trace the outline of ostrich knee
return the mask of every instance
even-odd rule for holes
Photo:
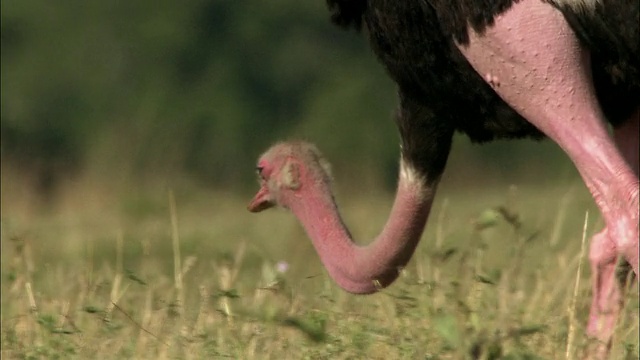
[[[617,252],[615,243],[609,236],[606,228],[603,231],[593,236],[591,244],[589,257],[592,270],[592,283],[593,295],[587,330],[589,336],[596,338],[606,344],[609,343],[614,330],[618,314],[621,308],[622,297],[621,290],[616,277]]]

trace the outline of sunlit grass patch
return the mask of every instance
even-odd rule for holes
[[[307,237],[289,213],[277,210],[256,216],[245,213],[245,203],[230,195],[203,192],[196,196],[177,191],[170,202],[166,192],[140,194],[137,200],[125,199],[122,206],[100,212],[34,215],[15,222],[9,205],[2,212],[2,356],[8,358],[181,358],[332,359],[337,358],[398,359],[550,359],[565,358],[569,335],[574,334],[572,353],[579,354],[587,344],[584,332],[590,301],[589,271],[583,258],[579,287],[575,288],[585,211],[596,214],[594,207],[576,195],[512,188],[486,191],[472,198],[466,193],[447,192],[436,202],[430,223],[416,254],[395,284],[372,296],[354,296],[339,289],[324,272]],[[363,243],[378,231],[391,204],[389,194],[373,198],[342,198],[344,214],[356,237]],[[638,357],[638,298],[633,287],[615,335],[613,358]],[[601,225],[596,215],[591,215],[586,234],[593,234]],[[133,206],[126,201],[142,202],[144,206]],[[572,323],[569,309],[573,309],[576,321]]]

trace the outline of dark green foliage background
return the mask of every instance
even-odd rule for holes
[[[396,130],[391,120],[395,104],[395,87],[368,48],[365,34],[343,31],[331,24],[324,1],[186,1],[37,1],[2,1],[2,82],[1,141],[3,162],[36,175],[43,190],[54,188],[59,179],[86,174],[129,182],[149,179],[185,177],[209,186],[244,188],[253,182],[252,166],[259,153],[280,138],[303,138],[317,143],[342,174],[365,175],[390,189],[394,184],[398,151]],[[465,139],[458,147],[466,157],[502,159],[528,152],[510,144],[491,150],[469,145]],[[557,151],[548,145],[535,151]]]

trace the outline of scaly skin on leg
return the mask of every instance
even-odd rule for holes
[[[610,342],[620,310],[622,306],[622,294],[621,287],[616,277],[616,268],[618,256],[615,243],[609,236],[606,228],[592,237],[589,256],[592,272],[592,287],[593,295],[587,328],[587,334],[592,337],[596,338],[599,342],[593,346],[591,351],[599,354],[593,358],[605,357],[611,344]]]
[[[636,190],[638,189],[638,176],[640,173],[640,145],[639,141],[640,133],[640,108],[639,106],[627,122],[614,129],[613,136],[616,144],[618,148],[636,176]],[[626,248],[622,248],[621,252],[629,262],[634,270],[637,281],[638,269],[638,233],[637,229],[638,223],[638,218],[636,215],[636,235],[634,244]],[[636,200],[636,212],[638,210],[638,204]],[[619,247],[623,247],[625,244],[618,244]],[[638,195],[636,191],[636,199]]]
[[[592,271],[592,286],[593,296],[587,328],[587,334],[602,341],[591,349],[593,358],[605,358],[611,345],[610,341],[616,320],[623,305],[623,293],[621,287],[625,285],[616,277],[617,265],[617,255],[615,240],[610,237],[606,228],[593,236],[589,255]],[[628,121],[614,130],[614,139],[619,150],[637,176],[639,171],[639,135],[640,109],[637,110]]]
[[[506,102],[558,144],[573,161],[601,211],[606,224],[606,231],[597,235],[590,251],[591,262],[594,267],[594,308],[607,311],[593,311],[589,324],[590,333],[608,344],[612,332],[620,297],[614,276],[616,258],[619,253],[630,263],[636,275],[638,274],[638,175],[621,154],[633,151],[633,138],[628,133],[634,125],[632,121],[617,130],[620,151],[606,129],[606,122],[597,102],[591,76],[589,53],[581,46],[560,12],[548,4],[538,0],[524,0],[515,4],[507,11],[496,18],[494,25],[481,34],[470,31],[470,42],[468,46],[459,45],[460,50],[478,73],[485,78],[491,78],[493,88]],[[637,137],[635,144],[637,163]]]
[[[640,106],[627,122],[614,129],[613,134],[616,144],[625,159],[637,176],[639,175],[640,159],[639,161],[640,153],[639,135],[640,129]]]

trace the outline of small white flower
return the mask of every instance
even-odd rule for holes
[[[276,265],[276,269],[279,273],[283,274],[288,271],[289,267],[289,264],[285,261],[279,261]]]

